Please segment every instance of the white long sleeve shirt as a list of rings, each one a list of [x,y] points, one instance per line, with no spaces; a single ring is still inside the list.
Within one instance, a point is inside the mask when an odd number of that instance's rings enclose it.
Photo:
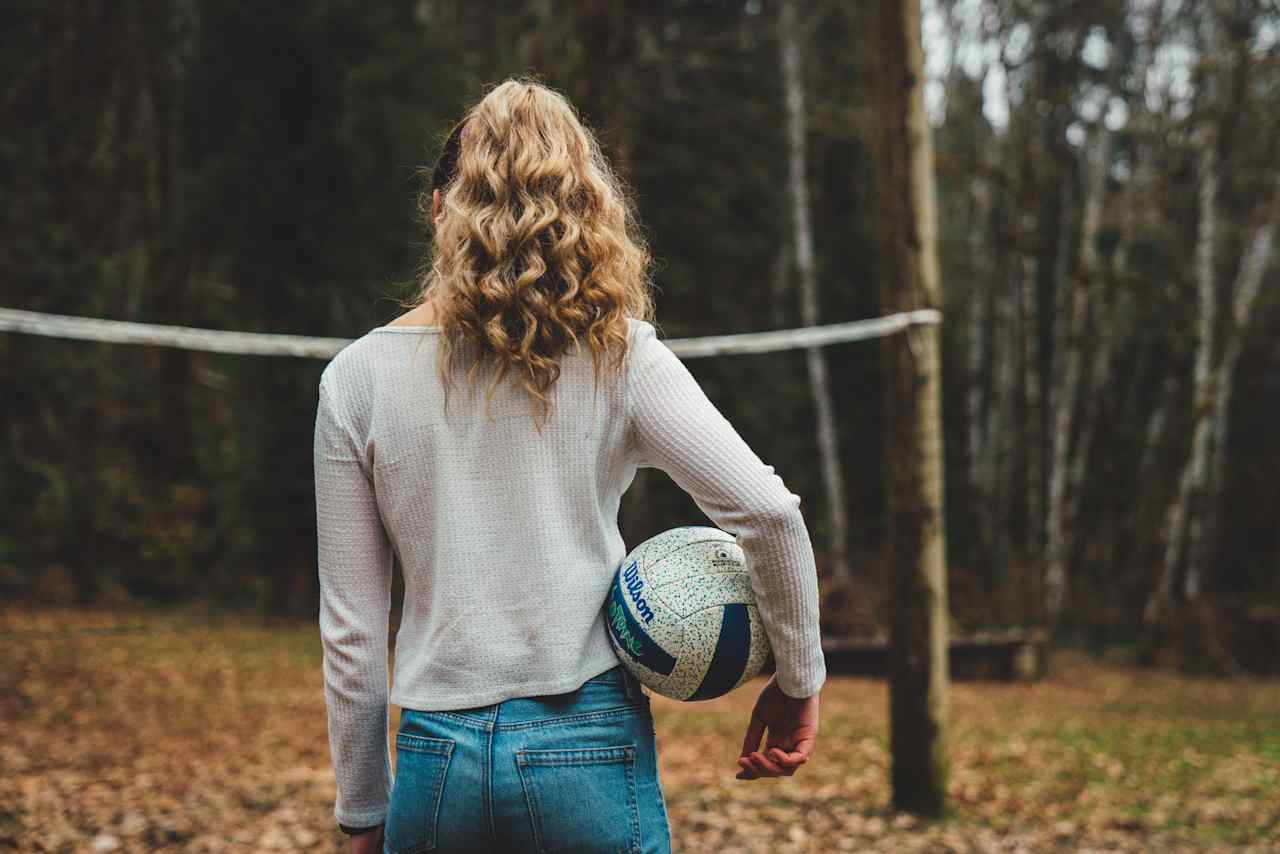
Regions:
[[[683,488],[716,526],[737,536],[773,651],[779,688],[795,698],[816,694],[825,680],[814,555],[798,497],[748,446],[649,323],[631,318],[631,347],[622,376],[603,373],[597,394],[589,350],[562,356],[561,375],[548,392],[554,407],[541,435],[534,430],[531,399],[510,372],[493,394],[486,417],[484,394],[493,375],[487,365],[469,386],[464,353],[456,354],[447,411],[435,363],[439,326],[379,326],[346,347],[327,365],[320,380],[314,444],[323,673],[331,753],[337,781],[336,820],[360,828],[385,821],[391,786],[388,700],[403,708],[434,710],[472,708],[515,697],[567,692],[620,662],[607,637],[602,609],[614,571],[629,550],[616,526],[620,500],[640,467],[659,468]],[[395,642],[395,670],[388,690],[388,641],[393,553],[399,556],[405,584],[402,618]]]

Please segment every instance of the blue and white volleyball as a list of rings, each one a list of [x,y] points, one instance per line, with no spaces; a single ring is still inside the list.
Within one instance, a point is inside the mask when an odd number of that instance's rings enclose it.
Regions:
[[[670,529],[643,542],[630,552],[617,568],[604,611],[608,634],[621,662],[645,685],[659,694],[678,700],[701,700],[722,696],[760,673],[771,651],[745,565],[745,556],[734,535],[714,527],[691,525]]]

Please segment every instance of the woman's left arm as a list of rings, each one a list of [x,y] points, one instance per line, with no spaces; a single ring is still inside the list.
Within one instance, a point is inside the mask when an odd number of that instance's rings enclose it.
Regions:
[[[392,550],[377,507],[372,481],[362,460],[361,444],[343,416],[322,376],[315,424],[314,461],[320,601],[319,624],[322,642],[324,684],[330,748],[338,788],[333,815],[339,824],[361,829],[383,823],[387,815],[392,781],[389,750],[388,625],[391,600]]]

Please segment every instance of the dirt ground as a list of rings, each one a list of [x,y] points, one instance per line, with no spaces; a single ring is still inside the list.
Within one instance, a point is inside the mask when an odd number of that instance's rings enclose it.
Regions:
[[[821,731],[814,757],[794,778],[740,782],[735,759],[761,679],[721,699],[691,704],[653,697],[663,778],[676,852],[994,851],[1280,851],[1280,682],[1191,679],[1059,654],[1048,679],[1036,684],[960,683],[953,686],[949,819],[924,823],[889,809],[886,686],[879,681],[832,676],[823,692]],[[316,626],[176,614],[12,610],[0,615],[0,849],[51,852],[122,851],[343,851],[345,839],[331,822],[334,788],[326,731],[319,639]]]

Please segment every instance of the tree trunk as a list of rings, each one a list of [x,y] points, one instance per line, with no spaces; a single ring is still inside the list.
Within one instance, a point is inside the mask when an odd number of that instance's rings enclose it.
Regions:
[[[1144,609],[1143,622],[1150,628],[1162,621],[1171,603],[1177,573],[1182,563],[1191,509],[1197,492],[1204,479],[1212,421],[1210,414],[1213,402],[1212,390],[1217,304],[1215,281],[1215,251],[1217,224],[1218,166],[1216,134],[1208,134],[1202,149],[1200,172],[1199,221],[1196,252],[1199,327],[1195,355],[1191,445],[1165,523],[1164,557],[1158,582]]]
[[[1066,274],[1055,277],[1059,290],[1054,321],[1053,369],[1051,373],[1050,404],[1051,421],[1048,489],[1045,527],[1046,545],[1044,559],[1044,614],[1049,625],[1058,623],[1066,598],[1069,540],[1066,528],[1067,468],[1080,375],[1080,338],[1088,308],[1089,290]]]
[[[1033,216],[1024,215],[1022,240],[1024,248],[1022,258],[1019,309],[1022,379],[1024,402],[1023,430],[1025,458],[1025,488],[1026,554],[1035,577],[1042,577],[1043,555],[1043,514],[1042,491],[1044,471],[1043,461],[1042,400],[1039,304],[1038,300],[1039,260],[1038,240],[1033,239],[1038,230]]]
[[[1209,420],[1210,441],[1209,460],[1200,492],[1201,502],[1197,522],[1192,531],[1187,572],[1184,578],[1183,597],[1191,602],[1198,597],[1203,584],[1204,568],[1215,550],[1225,466],[1225,451],[1235,373],[1272,254],[1277,220],[1280,216],[1280,194],[1272,209],[1255,231],[1239,270],[1233,292],[1232,314],[1225,332],[1225,345],[1211,384],[1214,394]]]
[[[973,520],[980,526],[980,555],[989,559],[989,533],[998,522],[992,515],[990,501],[994,493],[993,436],[984,429],[989,425],[988,413],[993,409],[993,395],[986,394],[986,372],[992,336],[993,290],[987,274],[991,268],[983,261],[989,251],[985,231],[989,224],[991,204],[991,191],[985,176],[979,175],[971,180],[970,191],[971,204],[967,238],[968,249],[973,272],[967,306],[968,333],[965,338],[967,348],[966,395],[966,412],[969,494],[974,506]]]
[[[1075,566],[1075,556],[1081,553],[1078,521],[1084,497],[1086,476],[1091,458],[1093,443],[1099,424],[1100,402],[1113,382],[1113,362],[1118,348],[1131,326],[1132,297],[1128,293],[1119,292],[1107,304],[1093,299],[1095,326],[1091,338],[1097,342],[1091,357],[1089,380],[1084,390],[1078,414],[1079,430],[1070,459],[1066,492],[1065,521],[1068,532],[1069,566]],[[1121,514],[1117,513],[1098,536],[1106,541],[1098,551],[1103,554],[1113,553],[1113,541],[1118,533]]]
[[[778,245],[771,278],[770,313],[771,327],[782,329],[787,325],[788,309],[791,292],[791,244],[785,241]]]
[[[1061,367],[1054,372],[1057,383],[1052,400],[1051,463],[1048,502],[1045,586],[1045,614],[1051,625],[1059,622],[1066,600],[1069,581],[1069,559],[1072,549],[1068,492],[1072,443],[1082,371],[1081,340],[1092,294],[1097,287],[1098,260],[1096,247],[1111,156],[1111,131],[1100,121],[1088,170],[1080,239],[1080,270],[1076,279],[1064,275],[1060,284],[1068,290],[1062,297],[1056,321],[1054,359]]]
[[[993,397],[989,407],[986,434],[992,443],[989,496],[992,508],[992,561],[995,569],[987,577],[992,589],[1008,583],[1014,546],[1012,528],[1014,496],[1014,477],[1018,448],[1016,419],[1018,391],[1017,324],[1017,303],[1019,290],[1014,271],[1005,269],[993,299]]]
[[[893,803],[899,809],[929,815],[942,815],[946,808],[948,718],[947,603],[944,530],[939,337],[936,325],[914,327],[882,341],[885,370],[885,435],[888,517],[887,564],[892,567],[890,590],[890,701]],[[924,76],[919,0],[880,0],[878,7],[877,95],[878,135],[875,156],[882,309],[886,314],[940,305],[932,142],[923,99]]]
[[[815,326],[821,323],[807,182],[805,98],[800,62],[801,56],[794,0],[783,0],[780,10],[779,32],[788,124],[789,178],[796,265],[799,276],[802,326]],[[820,347],[806,348],[806,359],[816,418],[817,442],[828,506],[831,538],[831,573],[834,578],[846,581],[849,577],[847,512],[833,405],[830,390],[825,351]]]
[[[1132,261],[1132,249],[1136,239],[1153,232],[1154,208],[1151,201],[1155,180],[1152,139],[1156,131],[1155,117],[1148,104],[1148,82],[1156,51],[1161,42],[1164,23],[1164,2],[1135,3],[1131,0],[1125,17],[1136,25],[1141,20],[1145,35],[1134,33],[1132,46],[1134,65],[1132,75],[1135,85],[1127,104],[1129,119],[1126,130],[1130,138],[1130,174],[1125,193],[1122,238],[1115,251],[1115,269],[1123,275],[1129,272]]]

